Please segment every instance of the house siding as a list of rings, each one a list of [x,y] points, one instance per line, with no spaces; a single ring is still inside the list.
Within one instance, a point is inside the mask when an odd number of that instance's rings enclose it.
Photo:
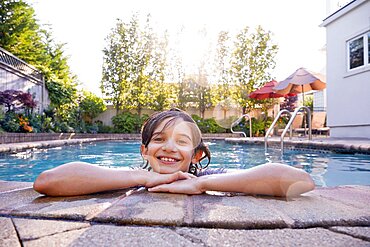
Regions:
[[[370,31],[370,1],[354,1],[354,6],[348,5],[342,9],[346,14],[337,13],[339,18],[331,18],[331,22],[322,25],[326,27],[327,49],[327,124],[331,129],[331,137],[359,137],[370,138],[370,65],[365,66],[352,71],[347,71],[347,41],[357,36]],[[346,8],[351,8],[349,12]]]

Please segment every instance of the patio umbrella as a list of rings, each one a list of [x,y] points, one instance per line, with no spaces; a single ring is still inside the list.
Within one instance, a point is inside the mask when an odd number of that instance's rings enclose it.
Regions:
[[[317,73],[311,72],[304,68],[298,68],[294,73],[284,80],[278,83],[273,89],[276,93],[280,94],[297,93],[303,93],[303,104],[304,102],[304,92],[308,92],[312,90],[322,90],[326,88],[325,80],[323,75]]]
[[[293,96],[296,94],[294,93],[290,93],[286,94],[276,93],[273,89],[278,83],[277,81],[273,80],[267,83],[259,89],[256,90],[249,94],[249,97],[254,99],[261,100],[269,98],[276,98],[288,96]]]

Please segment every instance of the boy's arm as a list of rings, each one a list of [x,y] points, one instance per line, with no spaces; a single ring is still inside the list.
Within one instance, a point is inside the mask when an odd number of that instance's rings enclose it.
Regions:
[[[285,165],[276,163],[274,164],[270,163],[254,167],[244,171],[204,176],[198,178],[181,181],[177,181],[170,184],[163,184],[149,189],[149,191],[158,192],[162,191],[166,192],[192,194],[199,194],[205,191],[239,192],[247,194],[252,194],[290,197],[291,196],[296,196],[309,191],[313,190],[315,186],[309,174],[302,170]]]
[[[191,175],[185,173],[179,172],[172,174],[159,174],[142,170],[129,170],[106,168],[82,162],[71,162],[41,173],[34,182],[33,188],[40,193],[51,196],[68,196],[81,195],[104,191],[128,188],[141,185],[143,186],[150,187],[165,183],[170,183],[176,180],[190,178]]]

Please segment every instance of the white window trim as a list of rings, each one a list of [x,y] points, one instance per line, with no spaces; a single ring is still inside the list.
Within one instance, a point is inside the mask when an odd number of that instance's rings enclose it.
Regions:
[[[369,46],[368,41],[368,35],[370,31],[368,31],[366,32],[361,34],[348,40],[347,40],[346,44],[347,48],[346,61],[347,59],[347,73],[349,72],[353,72],[361,70],[365,68],[370,68],[370,64],[368,54],[368,50]],[[351,69],[350,66],[350,43],[355,40],[360,38],[361,36],[363,40],[364,50],[363,48],[364,56],[364,64],[362,65]]]

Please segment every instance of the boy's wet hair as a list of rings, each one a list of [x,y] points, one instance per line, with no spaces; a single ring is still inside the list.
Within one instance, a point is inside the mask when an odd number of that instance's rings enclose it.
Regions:
[[[199,128],[195,122],[189,114],[182,110],[175,108],[165,111],[155,113],[148,118],[144,123],[141,129],[141,140],[143,145],[147,148],[150,142],[153,135],[155,129],[166,119],[171,118],[165,125],[161,131],[161,132],[173,124],[176,120],[181,119],[186,122],[192,123],[189,126],[191,129],[194,148],[194,155],[199,151],[203,151],[203,156],[197,164],[190,164],[188,172],[192,174],[197,175],[199,171],[206,168],[209,164],[211,159],[211,155],[209,150],[207,146],[205,145],[201,136],[201,132]],[[204,167],[201,163],[201,161],[206,158],[208,159],[208,162]],[[147,161],[143,168],[150,168]]]

